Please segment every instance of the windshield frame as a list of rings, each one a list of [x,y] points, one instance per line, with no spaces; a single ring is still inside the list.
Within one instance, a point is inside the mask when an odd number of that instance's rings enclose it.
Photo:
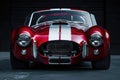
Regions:
[[[91,28],[92,24],[91,18],[89,12],[80,10],[54,10],[55,11],[62,11],[71,12],[75,12],[79,14],[82,14],[87,18],[86,20],[89,28],[90,26]],[[44,10],[40,11],[36,11],[32,13],[30,17],[28,23],[29,28],[30,27],[33,19],[33,17],[36,13],[49,12],[50,11],[51,13],[52,10]],[[80,15],[80,16],[81,16],[82,15]]]

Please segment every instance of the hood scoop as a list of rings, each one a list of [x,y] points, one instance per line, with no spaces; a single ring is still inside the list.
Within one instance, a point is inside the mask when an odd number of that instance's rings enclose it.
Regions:
[[[52,25],[68,25],[68,23],[64,22],[56,22],[52,23]]]
[[[52,23],[52,25],[61,25],[59,24],[64,25],[68,25],[68,23],[65,23],[61,22],[63,23],[59,22],[54,22],[56,23]]]
[[[52,24],[53,25],[68,25],[68,22],[65,20],[61,19],[59,20],[54,20]]]

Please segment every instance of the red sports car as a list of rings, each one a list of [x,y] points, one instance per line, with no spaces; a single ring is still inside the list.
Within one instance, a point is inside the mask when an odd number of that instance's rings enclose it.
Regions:
[[[20,69],[29,68],[29,64],[32,62],[38,62],[45,65],[73,65],[81,63],[81,62],[90,61],[92,64],[93,69],[108,69],[110,65],[110,54],[108,53],[110,44],[110,37],[108,31],[104,28],[98,25],[94,16],[94,15],[86,11],[80,10],[75,10],[62,8],[60,9],[53,9],[37,11],[33,12],[30,16],[27,17],[25,23],[26,25],[20,27],[13,30],[11,36],[11,49],[10,53],[11,65],[13,69]]]

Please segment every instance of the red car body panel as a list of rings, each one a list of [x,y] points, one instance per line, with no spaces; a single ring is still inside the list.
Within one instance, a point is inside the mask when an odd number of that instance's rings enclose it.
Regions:
[[[12,32],[11,39],[11,48],[12,46],[11,50],[14,56],[18,59],[28,61],[34,61],[39,62],[45,64],[49,64],[49,57],[47,56],[42,55],[39,50],[37,50],[38,54],[37,56],[39,57],[35,58],[34,58],[32,49],[34,41],[35,42],[36,42],[37,49],[43,44],[46,42],[49,42],[49,35],[50,29],[50,25],[43,25],[43,26],[35,28],[34,28],[27,26],[23,26],[13,30]],[[86,54],[87,54],[85,58],[82,58],[82,51],[80,51],[77,55],[73,56],[70,57],[71,61],[70,60],[70,64],[76,64],[81,62],[82,61],[94,61],[99,60],[107,56],[108,54],[109,47],[110,41],[110,39],[109,34],[107,30],[99,26],[93,26],[85,31],[82,29],[78,29],[72,26],[70,26],[71,28],[71,41],[75,42],[75,43],[79,44],[79,45],[82,49],[83,45],[83,42],[87,42],[86,43],[88,49]],[[100,47],[96,48],[92,46],[91,45],[89,40],[91,35],[93,34],[96,33],[102,35],[103,42],[104,42]],[[17,44],[17,40],[20,33],[21,35],[21,33],[25,33],[29,35],[30,35],[31,39],[31,40],[30,44],[26,47],[22,47]],[[95,49],[98,49],[99,53],[100,54],[96,55],[93,54]],[[25,49],[27,53],[26,55],[22,55],[21,52],[21,51]],[[59,42],[61,39],[61,29],[59,29]]]

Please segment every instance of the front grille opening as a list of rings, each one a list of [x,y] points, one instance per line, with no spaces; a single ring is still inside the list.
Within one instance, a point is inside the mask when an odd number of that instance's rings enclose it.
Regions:
[[[76,55],[80,52],[81,48],[80,48],[79,44],[76,43],[72,41],[64,41],[59,40],[55,41],[51,41],[44,43],[40,46],[39,50],[42,55],[49,56],[71,56]]]
[[[73,46],[73,44],[72,43],[62,42],[52,42],[48,44],[47,43],[47,47],[46,45],[48,51],[52,52],[50,53],[55,53],[62,54],[64,51],[64,53],[68,53],[72,50]]]

